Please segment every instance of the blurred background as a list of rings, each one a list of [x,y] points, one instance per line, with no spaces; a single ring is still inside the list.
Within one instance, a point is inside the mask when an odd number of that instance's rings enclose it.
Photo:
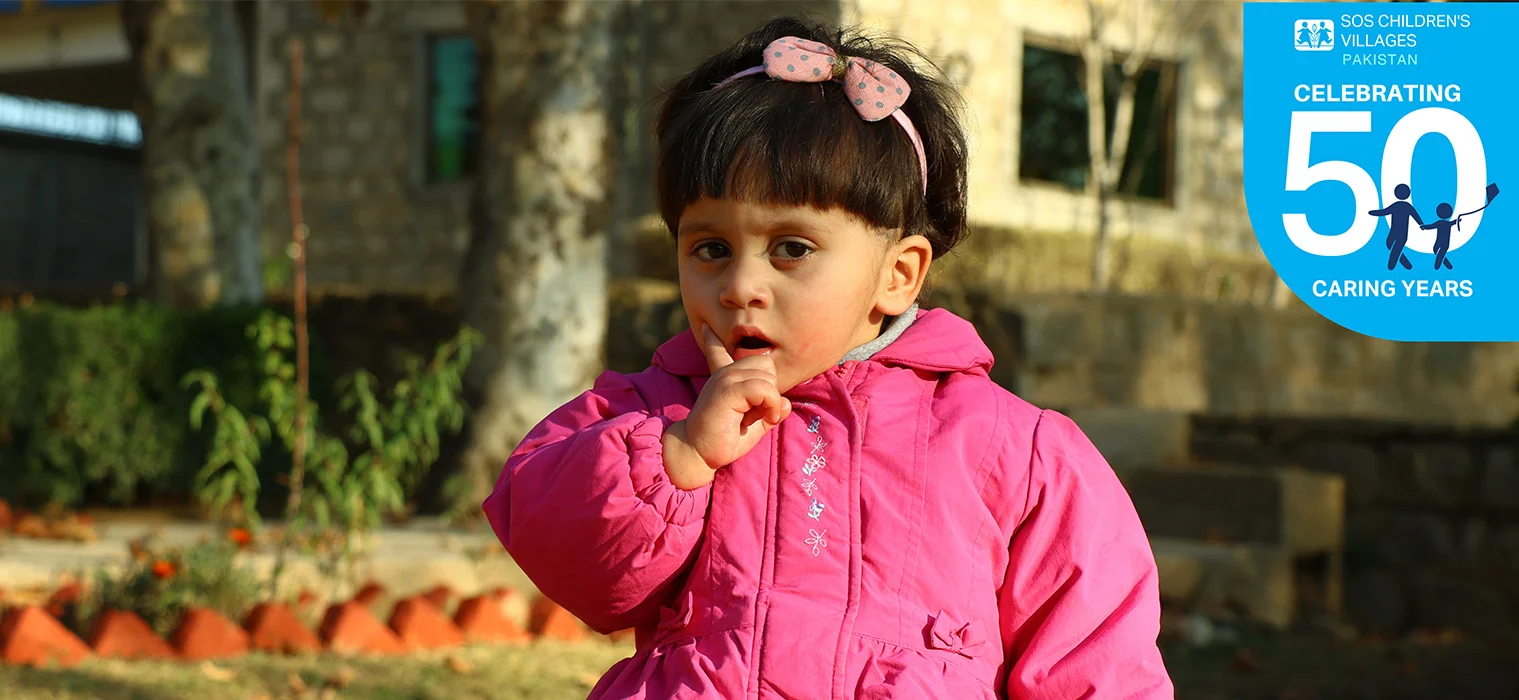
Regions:
[[[530,598],[531,584],[492,548],[477,508],[521,434],[605,370],[640,371],[660,343],[684,328],[670,237],[652,206],[653,116],[662,87],[767,19],[789,14],[898,34],[924,50],[967,99],[972,236],[934,269],[926,301],[971,319],[997,357],[992,378],[1031,402],[1073,415],[1121,475],[1152,537],[1166,608],[1162,641],[1182,697],[1515,697],[1514,644],[1519,628],[1519,345],[1390,343],[1354,334],[1312,313],[1285,288],[1262,256],[1247,218],[1242,178],[1242,3],[1225,0],[604,0],[589,2],[421,0],[0,0],[0,532],[0,606],[65,601],[54,615],[89,636],[91,607],[130,607],[169,630],[183,611],[140,591],[128,602],[100,597],[116,579],[79,576],[81,566],[124,566],[164,587],[179,579],[149,574],[157,559],[127,545],[151,537],[175,557],[208,532],[230,533],[265,592],[222,605],[230,617],[266,599],[347,599],[369,582],[398,596],[441,583],[464,595],[506,586]],[[544,685],[454,671],[443,680],[376,675],[390,686],[466,684],[438,697],[574,697],[630,647],[621,643],[520,650],[477,664],[515,669]],[[323,674],[318,660],[292,670],[259,660],[241,669],[250,692],[286,693],[284,672]],[[61,676],[0,669],[0,683],[46,692]],[[88,665],[68,678],[105,697],[132,697]],[[332,532],[350,571],[321,568]],[[539,635],[548,613],[507,606]],[[133,679],[175,698],[178,681]],[[77,579],[87,594],[56,595]]]

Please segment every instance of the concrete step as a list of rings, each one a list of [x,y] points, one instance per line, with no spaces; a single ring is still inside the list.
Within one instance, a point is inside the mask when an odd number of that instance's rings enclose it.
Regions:
[[[1295,555],[1342,551],[1344,534],[1344,482],[1341,476],[1292,468],[1209,466],[1170,466],[1132,470],[1121,476],[1147,531],[1152,537],[1280,546]]]
[[[1064,411],[1083,431],[1113,468],[1121,475],[1133,470],[1157,465],[1184,464],[1190,460],[1192,432],[1192,420],[1189,414],[1181,412],[1126,408],[1081,408]]]
[[[1159,537],[1150,539],[1158,570],[1161,598],[1168,603],[1206,612],[1229,610],[1241,611],[1253,620],[1278,628],[1285,628],[1291,624],[1298,607],[1293,555],[1283,547],[1266,545],[1205,543],[1197,541]]]
[[[1123,473],[1123,480],[1155,550],[1164,597],[1203,607],[1228,606],[1247,610],[1251,617],[1274,626],[1285,627],[1299,611],[1341,613],[1343,591],[1344,483],[1340,476],[1287,468],[1211,465],[1142,468]]]

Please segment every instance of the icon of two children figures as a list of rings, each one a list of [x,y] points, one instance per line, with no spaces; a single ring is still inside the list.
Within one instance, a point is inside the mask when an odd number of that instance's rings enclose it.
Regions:
[[[1486,202],[1483,206],[1450,220],[1453,208],[1450,203],[1442,203],[1437,206],[1436,213],[1440,220],[1426,225],[1411,203],[1407,202],[1411,191],[1407,184],[1400,184],[1395,187],[1394,193],[1398,200],[1383,208],[1367,212],[1373,216],[1388,216],[1390,229],[1386,242],[1389,252],[1387,270],[1393,270],[1399,263],[1406,269],[1412,269],[1412,265],[1404,253],[1404,248],[1408,240],[1408,224],[1410,217],[1419,224],[1422,230],[1436,230],[1436,239],[1432,250],[1435,255],[1435,269],[1453,269],[1453,265],[1446,255],[1449,250],[1452,228],[1459,229],[1461,219],[1466,216],[1481,211],[1493,202],[1499,192],[1498,184],[1492,183],[1486,187]]]

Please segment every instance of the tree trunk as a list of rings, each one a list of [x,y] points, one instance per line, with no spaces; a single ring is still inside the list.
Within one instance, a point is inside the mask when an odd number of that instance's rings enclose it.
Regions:
[[[263,297],[256,188],[258,156],[247,56],[234,2],[192,2],[185,0],[147,0],[122,3],[123,19],[138,81],[138,113],[143,133],[143,174],[148,228],[154,257],[152,285],[160,301],[182,308],[202,308],[221,303],[260,303]]]
[[[1085,87],[1088,111],[1089,166],[1087,177],[1089,191],[1093,193],[1095,201],[1095,225],[1091,280],[1093,291],[1101,293],[1108,289],[1110,270],[1110,247],[1107,209],[1111,192],[1107,186],[1109,163],[1106,134],[1105,71],[1108,60],[1108,52],[1095,27],[1099,26],[1095,19],[1093,35],[1084,47]]]
[[[1128,156],[1128,147],[1132,130],[1137,84],[1140,73],[1148,59],[1149,48],[1136,43],[1120,66],[1121,80],[1114,105],[1113,132],[1110,146],[1106,131],[1105,74],[1111,56],[1103,37],[1106,13],[1112,8],[1102,9],[1096,0],[1089,0],[1088,7],[1090,16],[1089,35],[1083,51],[1089,118],[1090,178],[1095,179],[1096,225],[1092,277],[1094,291],[1107,292],[1111,284],[1111,236],[1108,224],[1108,205],[1118,189]],[[1133,37],[1147,36],[1152,42],[1157,35],[1144,24],[1148,0],[1140,0],[1129,8],[1133,18]]]
[[[463,321],[481,331],[488,340],[472,364],[467,381],[476,410],[458,481],[450,491],[459,506],[476,509],[491,488],[506,458],[525,434],[552,411],[588,388],[602,367],[607,320],[606,252],[615,157],[614,117],[619,107],[611,87],[615,66],[614,37],[626,5],[606,0],[576,0],[561,2],[470,3],[471,25],[478,30],[482,93],[482,129],[480,162],[472,208],[472,239],[461,281]]]

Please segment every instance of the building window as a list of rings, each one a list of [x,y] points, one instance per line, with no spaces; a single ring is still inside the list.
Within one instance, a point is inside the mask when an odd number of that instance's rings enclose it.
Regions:
[[[428,182],[446,182],[462,180],[473,176],[476,170],[479,133],[479,79],[476,45],[472,37],[461,35],[432,36],[427,43],[427,84],[426,173]]]
[[[1085,191],[1089,169],[1088,118],[1083,59],[1079,54],[1035,46],[1024,46],[1019,178],[1057,183]],[[1149,61],[1141,71],[1136,84],[1134,111],[1125,163],[1118,184],[1118,194],[1165,201],[1171,198],[1176,112],[1175,63]],[[1122,79],[1121,63],[1113,62],[1105,72],[1104,89],[1107,140],[1111,149],[1117,98]]]

